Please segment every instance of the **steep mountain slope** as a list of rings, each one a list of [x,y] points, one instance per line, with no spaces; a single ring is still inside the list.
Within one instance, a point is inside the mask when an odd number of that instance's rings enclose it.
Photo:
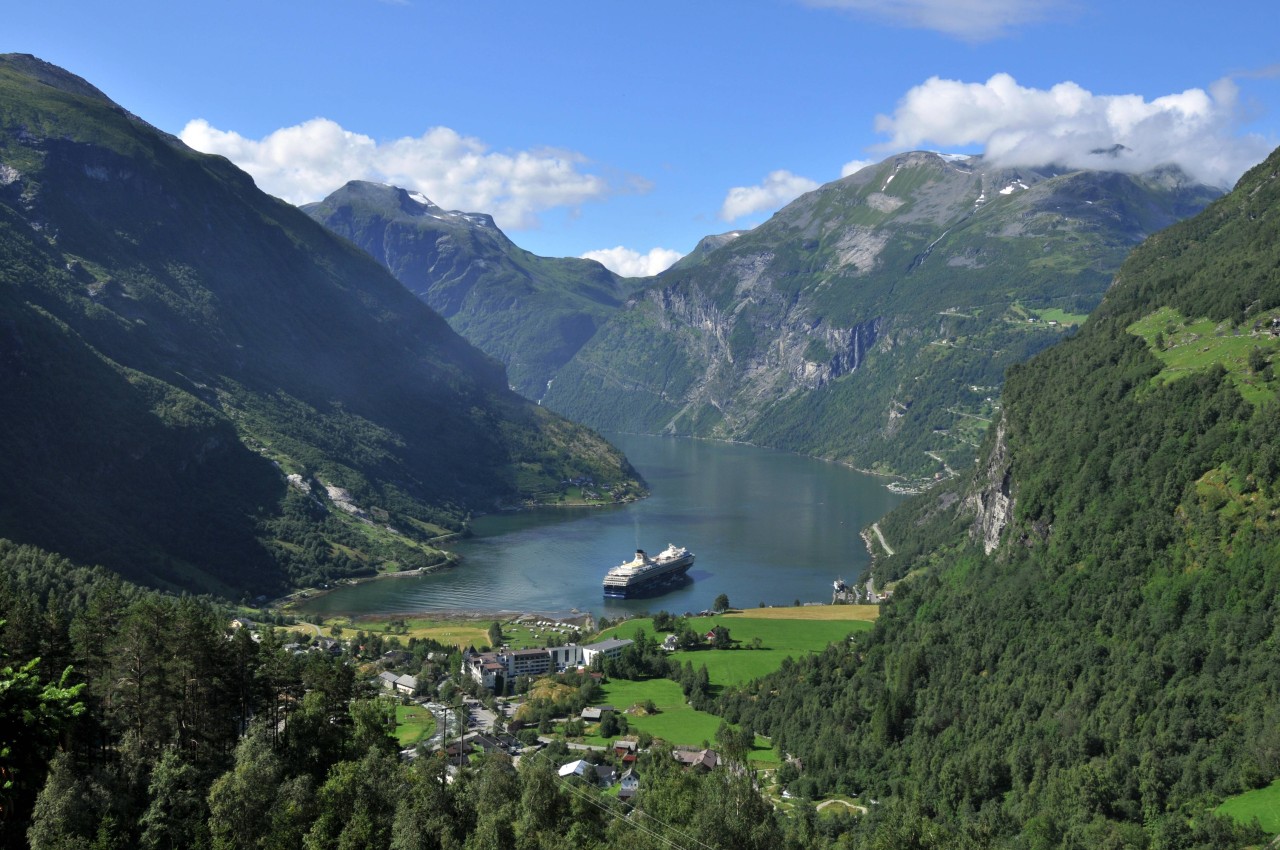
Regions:
[[[575,356],[543,401],[554,409],[597,427],[742,439],[849,462],[860,467],[918,477],[971,465],[985,423],[993,415],[1004,370],[1052,342],[1097,304],[1126,252],[1146,235],[1200,209],[1217,191],[1191,183],[1175,169],[1139,177],[1105,172],[1056,173],[1053,169],[997,169],[977,158],[910,152],[804,195],[757,229],[723,241],[695,262],[662,273]]]
[[[0,535],[106,565],[140,581],[237,593],[370,571],[376,565],[422,566],[441,560],[428,538],[460,527],[468,511],[558,497],[562,479],[585,475],[622,496],[639,487],[626,461],[603,440],[509,393],[502,366],[473,348],[372,260],[292,207],[258,192],[250,178],[221,158],[200,155],[130,115],[83,80],[30,56],[0,56],[0,442]]]
[[[540,399],[558,370],[621,305],[635,285],[592,260],[538,257],[517,247],[498,229],[489,215],[442,210],[422,195],[386,185],[352,181],[319,203],[304,205],[302,210],[337,234],[351,240],[390,270],[404,285],[443,315],[462,336],[506,365],[513,387],[528,398]]]
[[[1280,505],[1280,378],[1280,155],[1279,151],[1243,177],[1234,191],[1199,215],[1147,239],[1126,261],[1107,297],[1078,334],[1009,371],[1003,413],[971,482],[950,482],[912,500],[879,523],[895,553],[876,562],[881,581],[906,575],[867,642],[801,663],[755,690],[732,699],[731,717],[749,718],[804,763],[803,790],[840,786],[894,797],[868,829],[886,836],[910,829],[935,836],[932,846],[1087,847],[1235,847],[1260,841],[1208,814],[1224,797],[1280,777]]]

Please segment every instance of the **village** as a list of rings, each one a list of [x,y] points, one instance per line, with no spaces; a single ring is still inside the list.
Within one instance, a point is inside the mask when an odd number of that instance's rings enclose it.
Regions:
[[[496,753],[517,763],[532,757],[551,760],[561,780],[583,783],[626,802],[644,788],[640,758],[666,753],[679,768],[702,772],[725,769],[726,763],[771,775],[781,763],[768,740],[744,730],[741,735],[704,709],[711,690],[770,672],[787,656],[815,650],[871,625],[877,606],[803,603],[795,607],[733,612],[723,594],[712,609],[675,616],[664,612],[609,625],[599,631],[589,616],[561,617],[525,614],[494,623],[467,643],[449,645],[414,632],[402,619],[380,624],[332,624],[325,636],[319,624],[307,624],[313,635],[290,629],[280,649],[293,654],[323,653],[353,667],[367,694],[382,695],[405,761],[426,757],[444,759],[448,776]],[[230,624],[260,639],[260,624],[238,617]],[[726,762],[724,744],[734,751]]]

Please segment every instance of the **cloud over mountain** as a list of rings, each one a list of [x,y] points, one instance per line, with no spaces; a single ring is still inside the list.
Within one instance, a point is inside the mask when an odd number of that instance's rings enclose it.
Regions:
[[[1219,80],[1207,90],[1196,88],[1148,100],[1139,95],[1097,95],[1072,82],[1062,82],[1047,90],[1021,87],[1011,75],[1000,73],[980,84],[933,77],[906,92],[892,115],[878,115],[875,129],[891,138],[880,147],[885,150],[904,150],[930,144],[946,147],[981,146],[989,159],[1007,165],[1047,165],[1138,172],[1171,162],[1201,181],[1224,187],[1233,183],[1245,170],[1265,157],[1274,144],[1256,136],[1238,135],[1238,89],[1230,79]]]
[[[387,183],[421,191],[444,208],[490,212],[503,229],[521,230],[536,226],[538,212],[557,207],[572,207],[613,193],[606,179],[585,171],[586,157],[570,151],[536,150],[503,153],[491,151],[480,139],[464,136],[447,127],[435,127],[418,136],[383,142],[345,129],[332,120],[317,118],[275,131],[260,140],[248,139],[232,131],[219,130],[202,119],[190,121],[179,135],[186,144],[203,152],[223,155],[253,176],[260,189],[295,204],[319,200],[349,180],[358,179]]]
[[[723,203],[719,216],[723,221],[733,221],[750,214],[763,210],[774,210],[788,203],[804,193],[818,188],[819,184],[811,179],[796,175],[786,170],[777,170],[770,173],[761,184],[754,186],[734,187],[729,190]]]
[[[596,260],[615,273],[624,277],[648,277],[666,270],[683,256],[679,251],[657,247],[644,254],[622,246],[612,248],[595,250],[582,254],[580,258]]]

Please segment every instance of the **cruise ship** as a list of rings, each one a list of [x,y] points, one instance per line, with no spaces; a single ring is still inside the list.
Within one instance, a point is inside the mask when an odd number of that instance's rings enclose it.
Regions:
[[[603,591],[605,597],[624,598],[649,592],[663,585],[677,581],[685,575],[694,561],[695,555],[686,548],[669,544],[667,548],[651,559],[643,550],[637,550],[634,559],[609,570],[603,581]]]

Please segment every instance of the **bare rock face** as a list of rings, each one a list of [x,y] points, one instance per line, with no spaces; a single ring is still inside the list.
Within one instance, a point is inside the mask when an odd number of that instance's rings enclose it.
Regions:
[[[684,434],[745,441],[824,457],[924,484],[972,467],[982,437],[975,423],[993,419],[1005,370],[1060,339],[1069,323],[1040,318],[1049,309],[1081,317],[1098,302],[1127,252],[1146,234],[1197,210],[1218,192],[1174,175],[1151,183],[1144,176],[1041,168],[1010,168],[980,159],[919,151],[897,155],[801,196],[757,228],[704,241],[695,256],[658,275],[641,294],[631,298],[564,365],[541,400],[549,408],[602,430]]]
[[[975,517],[970,529],[970,537],[981,542],[985,553],[990,554],[999,546],[1001,534],[1012,519],[1015,501],[1012,492],[1011,459],[1008,447],[1005,420],[1002,416],[997,426],[995,445],[985,462],[985,466],[975,479],[975,489],[966,497],[964,509],[973,512]]]

